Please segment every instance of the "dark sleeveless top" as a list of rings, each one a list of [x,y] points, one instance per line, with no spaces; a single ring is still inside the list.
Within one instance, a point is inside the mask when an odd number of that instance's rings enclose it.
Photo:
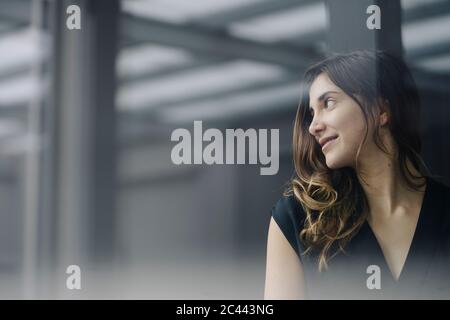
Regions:
[[[427,176],[427,183],[421,209],[413,239],[405,262],[398,281],[394,278],[387,264],[380,246],[370,226],[366,221],[358,232],[345,247],[345,253],[339,252],[335,257],[328,261],[328,270],[318,272],[318,253],[302,254],[306,248],[299,238],[299,233],[303,227],[305,218],[305,213],[302,207],[293,195],[283,197],[272,207],[271,214],[301,261],[304,270],[306,290],[306,298],[313,299],[450,299],[450,188],[444,184]]]

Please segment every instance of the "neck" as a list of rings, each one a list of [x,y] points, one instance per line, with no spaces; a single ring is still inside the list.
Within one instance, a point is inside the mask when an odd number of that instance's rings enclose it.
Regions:
[[[420,199],[419,194],[424,192],[424,188],[417,190],[410,188],[400,171],[396,153],[392,157],[382,152],[376,152],[376,153],[368,155],[361,161],[365,165],[360,168],[358,178],[367,198],[369,206],[369,222],[371,219],[388,218],[398,213],[404,214],[410,211],[409,209],[420,203]],[[414,167],[408,159],[406,164],[410,170],[415,176],[419,176],[419,172]],[[417,180],[422,180],[425,178],[420,178]]]

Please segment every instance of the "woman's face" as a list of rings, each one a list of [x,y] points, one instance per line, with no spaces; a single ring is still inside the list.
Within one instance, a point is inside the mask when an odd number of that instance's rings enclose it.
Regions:
[[[362,111],[357,103],[349,96],[333,83],[325,73],[321,73],[312,83],[309,94],[311,115],[313,116],[312,121],[309,127],[309,131],[318,143],[329,137],[338,137],[321,147],[326,160],[327,166],[331,169],[335,169],[345,167],[355,167],[355,159],[358,147],[364,137],[366,127]],[[367,150],[367,146],[363,145],[361,152],[361,156],[364,150]],[[371,137],[371,132],[369,131],[368,139]]]

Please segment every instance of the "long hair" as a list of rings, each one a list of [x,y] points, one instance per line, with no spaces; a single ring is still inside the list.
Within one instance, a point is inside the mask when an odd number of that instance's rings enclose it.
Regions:
[[[306,217],[303,228],[300,233],[300,238],[307,248],[304,253],[318,252],[318,270],[327,269],[329,260],[341,251],[345,252],[344,248],[365,222],[368,212],[368,202],[358,178],[358,160],[362,146],[368,137],[368,126],[374,127],[373,138],[376,145],[383,153],[390,154],[379,135],[379,116],[382,106],[380,100],[388,102],[389,110],[385,110],[389,115],[389,129],[397,148],[396,159],[402,176],[410,187],[416,190],[424,185],[415,183],[411,177],[420,178],[431,175],[421,156],[420,119],[420,101],[416,85],[405,63],[399,58],[385,51],[355,51],[348,54],[336,54],[309,67],[304,74],[301,97],[295,120],[293,134],[293,156],[295,172],[284,195],[293,193],[305,211]],[[340,88],[359,105],[362,111],[366,126],[365,135],[357,150],[355,161],[356,168],[346,167],[331,170],[327,166],[319,145],[308,130],[312,120],[309,110],[309,92],[312,82],[322,73],[326,74],[334,84]],[[418,177],[413,175],[407,164],[408,159],[420,175]]]

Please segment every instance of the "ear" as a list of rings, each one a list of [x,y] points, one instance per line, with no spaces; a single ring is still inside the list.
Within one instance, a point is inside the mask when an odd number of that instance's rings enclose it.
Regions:
[[[380,114],[380,126],[385,126],[388,122],[388,113],[385,111]]]
[[[384,126],[388,124],[390,119],[389,106],[389,102],[386,100],[380,104],[380,114],[379,116],[380,126]]]

